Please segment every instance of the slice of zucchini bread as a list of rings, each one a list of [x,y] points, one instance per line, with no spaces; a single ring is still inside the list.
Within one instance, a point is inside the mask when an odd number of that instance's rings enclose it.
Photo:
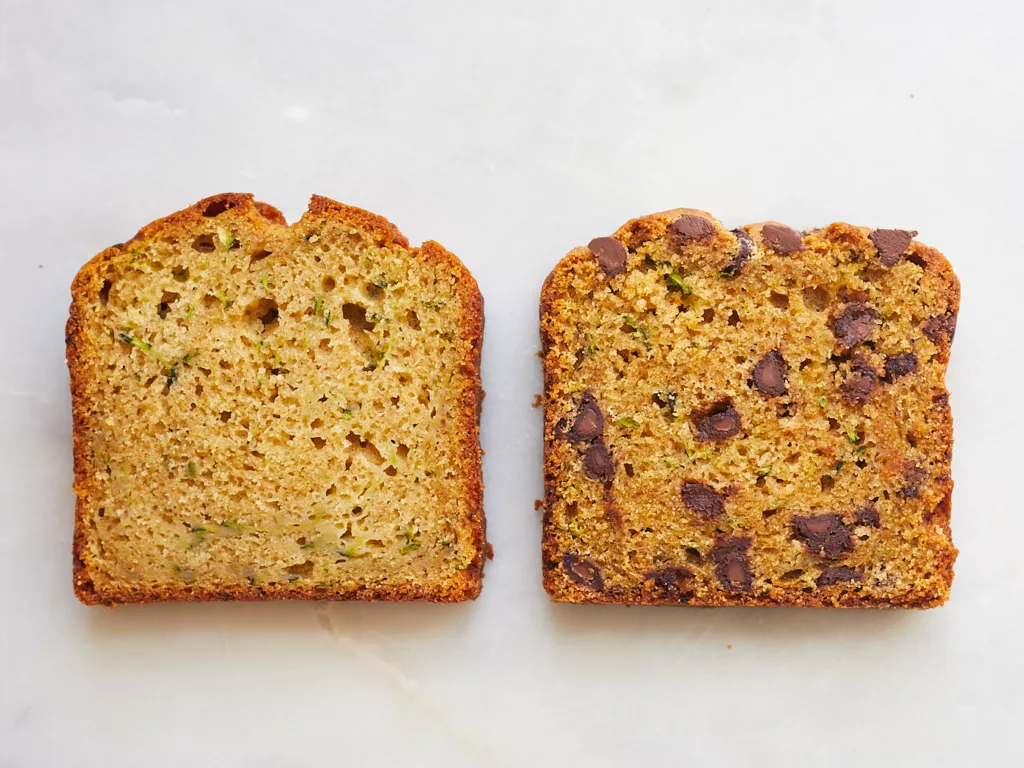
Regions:
[[[479,595],[485,546],[478,420],[482,395],[479,368],[483,324],[481,295],[472,276],[455,256],[433,241],[413,249],[395,227],[381,217],[315,195],[302,219],[289,227],[278,210],[238,193],[212,197],[143,228],[130,242],[109,247],[85,265],[74,280],[66,342],[73,404],[76,511],[73,588],[82,602],[110,604],[162,600],[342,599],[459,601]]]
[[[958,312],[959,283],[942,254],[913,240],[915,231],[858,228],[842,223],[802,233],[773,222],[729,230],[703,211],[680,209],[633,220],[616,232],[570,252],[546,279],[540,300],[545,385],[545,485],[543,555],[544,586],[555,601],[722,605],[875,606],[931,607],[947,600],[956,553],[950,534],[952,419],[944,377]]]

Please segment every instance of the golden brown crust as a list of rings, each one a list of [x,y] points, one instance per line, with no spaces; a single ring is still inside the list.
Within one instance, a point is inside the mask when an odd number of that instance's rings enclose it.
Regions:
[[[461,454],[465,474],[469,487],[470,517],[476,554],[471,564],[464,572],[466,583],[464,595],[459,599],[470,599],[478,596],[481,588],[485,551],[490,545],[486,543],[486,532],[483,505],[482,455],[480,447],[479,429],[483,398],[481,374],[481,359],[484,325],[483,298],[475,279],[456,256],[434,241],[425,241],[418,250],[419,254],[428,261],[451,271],[455,276],[465,310],[466,336],[469,342],[463,350],[461,364],[464,373],[463,406],[459,412],[463,427],[460,431],[464,438]]]
[[[398,246],[404,248],[409,248],[408,239],[389,221],[383,217],[353,206],[349,206],[319,195],[312,195],[305,217],[333,216],[350,223],[359,228],[374,232],[378,239],[376,244],[386,247]]]
[[[540,326],[544,379],[545,428],[544,435],[545,487],[542,552],[543,585],[553,601],[575,603],[716,606],[770,606],[912,608],[928,608],[943,604],[947,599],[957,552],[950,540],[949,522],[952,481],[947,474],[935,479],[935,487],[943,494],[932,512],[924,514],[926,523],[944,528],[946,543],[937,547],[932,564],[936,572],[929,585],[912,588],[903,594],[875,597],[841,584],[820,586],[816,591],[794,591],[762,595],[727,591],[680,595],[678,591],[647,589],[643,584],[630,587],[616,586],[584,586],[567,577],[564,559],[568,552],[554,518],[554,507],[565,481],[564,433],[559,432],[558,419],[564,415],[551,409],[557,388],[561,396],[568,373],[553,349],[561,339],[556,303],[568,301],[571,275],[597,273],[593,251],[582,246],[569,252],[545,279],[540,296]],[[708,251],[738,241],[707,213],[694,209],[674,209],[630,220],[611,236],[632,252],[648,241],[668,238],[667,227],[683,215],[697,216],[712,222],[715,232],[707,237]],[[960,285],[948,261],[939,251],[914,241],[907,252],[907,260],[925,263],[938,282],[944,284],[943,301],[955,318],[959,307]],[[817,231],[800,233],[806,248],[828,241],[846,242],[874,253],[870,228],[837,223]],[[939,396],[948,412],[944,421],[940,420],[938,462],[948,468],[952,447],[952,428],[947,405],[948,394],[943,387]],[[766,247],[762,228],[779,222],[765,222],[742,227],[761,247]],[[939,347],[934,357],[944,367],[949,357],[949,345]],[[895,462],[897,455],[894,451],[888,458]]]
[[[597,593],[583,589],[561,590],[554,587],[549,588],[548,583],[555,583],[545,574],[545,586],[552,600],[556,602],[586,604],[649,605],[684,605],[694,607],[759,607],[854,608],[906,608],[923,609],[941,606],[945,601],[945,597],[930,595],[919,596],[911,594],[892,599],[875,599],[838,591],[832,594],[808,595],[788,595],[780,599],[751,596],[744,597],[722,595],[720,599],[690,599],[683,602],[677,599],[655,596],[645,592],[625,593]]]
[[[468,567],[461,571],[457,580],[426,588],[416,585],[371,587],[361,586],[343,592],[298,585],[241,585],[216,589],[182,586],[167,586],[111,589],[98,594],[85,561],[87,535],[83,519],[87,480],[94,471],[87,448],[89,418],[96,406],[88,396],[88,337],[83,332],[83,311],[93,284],[103,281],[103,270],[128,244],[113,245],[95,256],[80,269],[71,286],[72,300],[66,328],[66,361],[69,368],[72,409],[76,508],[73,544],[73,588],[82,603],[111,605],[161,601],[270,600],[274,599],[457,602],[476,598],[481,591],[485,553],[490,545],[486,542],[479,432],[479,417],[483,394],[480,372],[483,326],[483,303],[477,283],[459,259],[436,242],[427,241],[419,248],[409,249],[410,255],[442,268],[454,277],[465,312],[464,345],[460,359],[465,381],[459,418],[463,426],[459,456],[466,481],[468,517],[475,554]],[[130,242],[156,237],[170,227],[187,227],[228,209],[275,226],[289,226],[278,208],[254,200],[251,194],[226,193],[206,198],[189,207],[142,227]],[[305,215],[291,227],[300,227],[311,218],[340,220],[373,234],[379,246],[408,249],[408,239],[392,224],[381,216],[314,194]]]
[[[317,589],[309,586],[239,586],[214,589],[183,586],[144,588],[136,590],[121,589],[99,596],[89,582],[83,589],[76,578],[76,595],[82,603],[89,605],[106,605],[110,607],[131,603],[235,601],[258,602],[273,600],[300,600],[394,602],[418,601],[440,603],[451,603],[474,599],[479,595],[480,587],[479,581],[474,585],[467,584],[430,590],[419,587],[360,587],[344,592]]]

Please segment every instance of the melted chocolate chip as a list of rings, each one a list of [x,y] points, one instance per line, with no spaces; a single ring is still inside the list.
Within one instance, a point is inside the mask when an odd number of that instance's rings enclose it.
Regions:
[[[646,574],[644,578],[644,583],[653,582],[652,587],[658,590],[676,594],[680,592],[683,583],[693,578],[693,574],[690,569],[680,566],[672,566]]]
[[[871,306],[861,303],[853,303],[846,306],[840,314],[834,318],[831,324],[831,329],[835,337],[841,346],[848,349],[868,339],[875,327],[875,322],[879,317],[878,311]]]
[[[776,349],[765,354],[754,367],[752,375],[752,385],[762,393],[770,397],[781,395],[786,391],[786,384],[785,377],[786,369],[785,362],[780,351]]]
[[[612,276],[622,273],[625,269],[627,258],[627,252],[624,246],[617,240],[611,237],[600,237],[592,240],[588,246],[597,259],[600,266],[607,275]]]
[[[861,526],[880,527],[880,516],[877,508],[870,504],[857,511],[855,519],[855,523]]]
[[[812,553],[828,559],[834,559],[851,550],[853,546],[851,535],[838,514],[825,514],[813,516],[794,517],[792,521],[795,535],[802,540],[808,551]]]
[[[693,240],[705,239],[713,235],[715,231],[714,225],[703,217],[687,214],[683,214],[669,225],[668,229],[678,242]]]
[[[696,439],[700,441],[709,441],[726,439],[738,434],[741,428],[740,415],[729,400],[724,400],[716,403],[708,410],[695,416],[695,420],[697,431]]]
[[[801,235],[794,230],[784,225],[769,224],[762,227],[761,234],[765,242],[775,251],[785,254],[791,254],[800,251],[803,245]]]
[[[915,353],[902,353],[886,358],[885,364],[886,381],[890,382],[900,377],[910,374],[917,370],[918,362]]]
[[[590,392],[584,392],[578,411],[573,424],[567,435],[567,439],[571,442],[587,442],[599,437],[603,434],[604,417],[596,400]]]
[[[864,404],[876,388],[880,377],[868,360],[862,355],[854,355],[850,362],[849,369],[840,388],[846,401],[851,404]]]
[[[905,498],[914,498],[918,497],[921,487],[928,478],[928,473],[922,468],[916,465],[908,469],[905,475],[905,486],[898,491],[899,495]]]
[[[752,585],[753,575],[745,554],[751,545],[751,539],[746,537],[725,537],[717,540],[715,546],[710,552],[708,556],[711,561],[716,563],[715,574],[722,586],[726,589],[733,591],[749,591]]]
[[[957,315],[951,313],[932,317],[923,326],[923,333],[934,343],[938,345],[944,342],[948,345],[952,342],[956,329]]]
[[[599,569],[595,564],[572,553],[568,553],[563,557],[562,566],[571,579],[581,585],[599,591],[603,591],[603,580]]]
[[[584,471],[589,478],[605,482],[613,480],[615,470],[611,456],[607,448],[602,443],[596,443],[587,449],[583,458]]]
[[[835,566],[824,569],[816,581],[816,585],[819,587],[836,585],[837,584],[860,580],[861,575],[856,569],[846,566]]]
[[[723,274],[729,277],[734,277],[740,273],[750,257],[753,242],[749,235],[743,230],[736,229],[731,231],[736,237],[738,241],[738,248],[736,253],[723,271]]]
[[[724,513],[724,496],[705,483],[694,481],[685,481],[682,486],[682,499],[685,506],[699,517],[707,519],[716,517]]]
[[[895,229],[876,229],[868,236],[876,246],[881,263],[887,267],[893,266],[900,261],[910,246],[912,239],[917,235],[917,231],[911,231]]]

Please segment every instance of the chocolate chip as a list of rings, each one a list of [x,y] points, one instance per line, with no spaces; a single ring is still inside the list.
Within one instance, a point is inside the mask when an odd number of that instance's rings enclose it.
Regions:
[[[858,354],[851,359],[848,371],[840,388],[845,400],[851,404],[865,404],[876,388],[879,380],[879,376],[869,361],[862,355]]]
[[[694,481],[685,481],[682,486],[682,499],[685,506],[700,517],[706,519],[720,516],[724,511],[724,496],[705,483]]]
[[[887,267],[893,266],[900,261],[910,246],[912,239],[917,235],[917,231],[911,231],[895,229],[876,229],[868,236],[876,246],[881,263]]]
[[[772,397],[783,394],[786,390],[785,374],[786,370],[785,362],[779,350],[775,349],[765,354],[754,367],[752,377],[753,386],[765,395]]]
[[[877,508],[870,504],[857,511],[855,519],[855,523],[861,526],[880,527],[880,516]]]
[[[777,252],[785,254],[792,254],[802,249],[802,237],[798,232],[784,225],[769,224],[762,227],[761,234],[766,243]]]
[[[573,424],[566,437],[571,442],[587,442],[599,437],[603,433],[604,417],[596,400],[590,392],[584,392]]]
[[[751,544],[751,539],[746,537],[725,537],[717,540],[715,546],[708,555],[709,559],[716,563],[715,574],[724,588],[734,591],[749,591],[752,585],[753,575],[745,553]]]
[[[917,370],[918,362],[915,353],[902,353],[886,358],[885,364],[886,381],[890,382],[898,378],[909,374]]]
[[[914,465],[905,473],[905,486],[898,491],[899,495],[905,498],[917,498],[920,492],[920,488],[928,478],[928,473],[921,467]]]
[[[856,569],[846,566],[834,566],[824,569],[816,581],[817,587],[829,586],[854,581],[860,581],[861,575]]]
[[[588,448],[584,454],[583,461],[585,473],[589,478],[605,482],[611,481],[614,476],[614,465],[608,449],[602,443],[597,443]]]
[[[588,246],[597,259],[599,264],[607,275],[612,276],[622,273],[625,269],[627,258],[627,252],[624,246],[617,240],[611,237],[600,237],[592,240]]]
[[[736,253],[723,271],[723,274],[729,277],[734,277],[740,273],[750,257],[753,242],[749,235],[743,230],[739,229],[730,231],[737,237],[738,243],[738,248]]]
[[[709,410],[696,415],[695,419],[697,430],[697,441],[709,441],[726,439],[738,434],[741,428],[740,415],[729,400],[723,400],[714,404]]]
[[[938,345],[943,343],[950,344],[953,340],[956,328],[957,319],[957,315],[952,313],[931,317],[923,326],[923,332],[932,342]]]
[[[715,233],[714,225],[703,217],[687,214],[683,214],[668,226],[668,230],[678,242],[703,239],[710,237]]]
[[[851,550],[853,546],[851,535],[838,514],[825,514],[813,516],[794,517],[792,522],[795,535],[802,540],[808,551],[828,559],[834,559]]]
[[[572,580],[581,585],[599,591],[603,591],[603,581],[600,571],[595,564],[572,553],[568,553],[563,557],[562,566]]]
[[[846,306],[842,312],[834,318],[831,324],[831,329],[835,337],[841,346],[848,349],[866,340],[871,334],[875,327],[875,322],[879,317],[878,311],[871,306],[861,303],[853,303]]]
[[[645,585],[651,581],[654,589],[678,595],[687,581],[693,578],[693,574],[690,569],[680,566],[672,566],[646,574],[643,580]]]

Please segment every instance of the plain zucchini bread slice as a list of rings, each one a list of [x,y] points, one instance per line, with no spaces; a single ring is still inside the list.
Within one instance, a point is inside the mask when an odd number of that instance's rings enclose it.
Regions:
[[[81,269],[74,282],[66,342],[73,403],[76,510],[73,588],[82,602],[111,604],[160,600],[346,599],[459,601],[479,594],[485,550],[479,426],[482,301],[476,282],[458,259],[434,241],[413,249],[395,227],[379,216],[315,195],[303,217],[289,227],[278,210],[240,193],[213,196],[144,228],[131,240],[104,250]]]

